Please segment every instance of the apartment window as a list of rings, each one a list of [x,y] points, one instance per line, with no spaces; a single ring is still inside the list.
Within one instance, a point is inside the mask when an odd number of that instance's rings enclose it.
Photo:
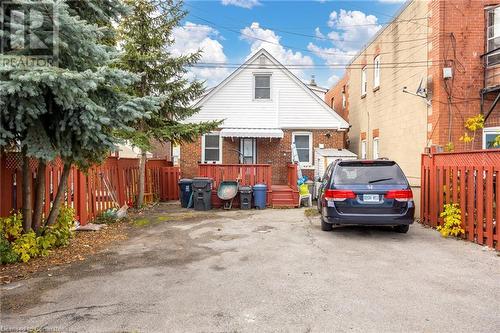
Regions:
[[[365,66],[362,68],[361,79],[361,95],[364,96],[366,95],[367,91],[367,66]]]
[[[381,70],[380,65],[380,55],[379,55],[374,58],[374,80],[373,85],[374,83],[374,88],[378,88],[380,85],[380,74]]]
[[[270,91],[271,90],[270,85],[271,75],[264,75],[260,74],[254,76],[254,85],[255,89],[254,94],[254,98],[259,100],[264,99],[270,99],[271,94]]]
[[[489,127],[483,129],[483,138],[482,142],[483,142],[482,148],[485,149],[499,149],[500,145],[495,146],[494,143],[499,141],[495,139],[498,137],[496,136],[500,136],[500,127]]]
[[[361,143],[361,157],[362,159],[366,159],[367,157],[367,142],[366,140],[362,140]]]
[[[334,109],[334,97],[332,97],[331,100],[331,108]]]
[[[205,134],[202,138],[202,161],[205,163],[222,163],[222,154],[221,150],[222,146],[222,139],[218,133],[211,133],[209,134]]]
[[[343,86],[342,97],[342,109],[345,109],[346,107],[346,101],[345,86]]]
[[[312,165],[312,133],[308,132],[293,132],[292,135],[292,140],[295,145],[297,152],[298,158],[301,165],[308,165],[308,166]]]
[[[373,159],[378,159],[379,157],[379,139],[380,138],[377,137],[373,138],[373,144],[372,142],[373,148]]]
[[[500,52],[494,52],[492,52],[496,50],[500,48],[500,6],[498,6],[487,10],[487,52],[486,61],[488,66],[500,64]]]

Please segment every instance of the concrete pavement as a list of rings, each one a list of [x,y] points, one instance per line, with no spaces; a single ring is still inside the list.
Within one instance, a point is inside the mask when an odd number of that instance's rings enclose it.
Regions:
[[[408,234],[399,234],[383,228],[342,227],[330,232],[321,232],[318,217],[306,218],[303,209],[251,211],[214,211],[196,214],[184,221],[172,222],[171,207],[161,206],[150,218],[154,223],[138,230],[131,239],[83,262],[54,271],[51,277],[44,274],[21,283],[17,288],[2,290],[2,309],[1,324],[3,328],[41,328],[62,331],[108,332],[123,331],[156,332],[307,332],[345,331],[374,332],[492,332],[500,329],[500,258],[496,253],[467,242],[441,238],[437,232],[414,223]]]

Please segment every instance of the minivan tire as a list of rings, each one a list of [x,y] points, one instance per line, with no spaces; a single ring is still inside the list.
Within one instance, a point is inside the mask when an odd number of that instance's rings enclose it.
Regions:
[[[395,227],[394,230],[399,233],[407,233],[409,230],[409,225],[399,225]]]
[[[324,231],[332,231],[333,227],[333,225],[324,221],[322,217],[321,222],[321,230]]]

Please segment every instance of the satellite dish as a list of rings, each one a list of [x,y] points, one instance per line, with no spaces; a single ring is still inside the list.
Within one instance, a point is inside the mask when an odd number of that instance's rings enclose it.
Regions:
[[[426,98],[427,96],[426,88],[423,87],[423,78],[421,78],[421,80],[416,92],[416,95]]]

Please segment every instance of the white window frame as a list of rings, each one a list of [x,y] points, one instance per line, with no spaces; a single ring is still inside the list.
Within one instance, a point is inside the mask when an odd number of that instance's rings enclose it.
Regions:
[[[366,159],[367,157],[367,140],[365,139],[363,140],[361,140],[361,159]]]
[[[344,110],[346,107],[346,95],[344,90],[342,93],[342,109]]]
[[[216,164],[221,164],[222,162],[223,143],[223,139],[219,132],[213,132],[205,134],[202,137],[202,163],[211,164],[215,163]],[[219,160],[215,161],[206,161],[205,158],[205,136],[207,135],[218,135],[219,137]]]
[[[484,129],[483,127],[482,142],[482,149],[492,149],[486,147],[486,134],[495,134],[500,135],[500,127],[485,127]],[[496,147],[499,148],[500,148],[500,147]]]
[[[367,92],[367,66],[365,65],[361,70],[361,97],[366,96]]]
[[[374,59],[374,82],[373,80],[374,89],[379,88],[380,86],[380,76],[381,72],[380,63],[380,55],[377,55]]]
[[[378,159],[379,157],[379,143],[380,145],[379,137],[374,137],[372,143],[372,149],[373,159]]]
[[[260,72],[256,73],[253,73],[253,100],[256,101],[265,101],[263,102],[271,101],[272,99],[272,74],[268,72]],[[256,98],[256,77],[258,77],[259,76],[264,76],[269,77],[269,98]]]
[[[313,136],[312,132],[307,132],[301,131],[303,132],[292,132],[292,143],[296,144],[295,143],[295,136],[305,136],[305,135],[309,136],[309,160],[306,162],[300,162],[300,165],[304,167],[308,167],[313,166],[313,148],[312,150],[313,144]]]
[[[497,47],[497,49],[490,48],[490,41],[500,37],[500,24],[495,24],[497,19],[496,11],[500,11],[500,6],[494,6],[486,9],[486,51],[487,53],[491,53],[486,56],[486,65],[489,66],[497,65],[499,63],[498,58],[498,54],[500,51]],[[493,11],[494,18],[494,22],[490,22],[489,15]],[[493,33],[490,31],[493,30]]]

